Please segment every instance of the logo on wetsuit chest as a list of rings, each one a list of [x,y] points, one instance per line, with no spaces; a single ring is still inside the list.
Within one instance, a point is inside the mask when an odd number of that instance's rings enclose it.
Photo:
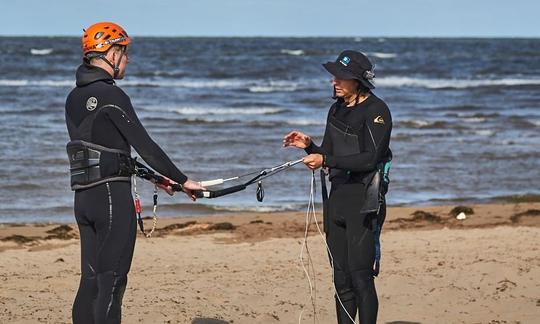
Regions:
[[[97,106],[98,102],[97,98],[93,97],[89,97],[86,103],[86,109],[90,111],[93,111]]]
[[[374,123],[379,124],[385,124],[385,122],[382,116],[378,115],[380,116],[378,116],[374,119]]]

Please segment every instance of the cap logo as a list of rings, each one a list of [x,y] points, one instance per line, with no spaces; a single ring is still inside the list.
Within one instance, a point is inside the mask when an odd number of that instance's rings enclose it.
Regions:
[[[348,65],[350,62],[351,61],[349,57],[348,56],[344,56],[344,57],[340,59],[340,63],[345,66],[349,66]]]
[[[98,102],[97,98],[93,97],[91,97],[87,99],[86,105],[86,109],[89,111],[93,111],[97,106]]]

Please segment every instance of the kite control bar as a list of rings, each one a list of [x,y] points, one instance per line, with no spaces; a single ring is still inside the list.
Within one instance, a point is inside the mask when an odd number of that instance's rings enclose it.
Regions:
[[[257,188],[257,200],[262,202],[264,195],[264,190],[262,186],[262,180],[289,168],[303,161],[303,159],[299,159],[294,161],[289,161],[280,165],[260,171],[257,175],[246,182],[235,186],[218,190],[200,190],[195,192],[196,198],[215,198],[241,191],[245,189],[256,182],[258,183]],[[229,181],[234,180],[258,173],[254,172],[243,175],[226,179],[217,179],[200,182],[203,187],[208,187],[220,184]]]
[[[303,159],[299,159],[294,161],[289,161],[273,167],[265,169],[259,172],[253,172],[231,178],[223,179],[217,179],[199,182],[204,188],[222,184],[229,181],[236,180],[245,177],[255,175],[254,177],[241,184],[217,190],[197,190],[193,192],[197,198],[216,198],[244,190],[249,186],[257,182],[257,197],[258,201],[262,201],[264,197],[264,190],[262,186],[262,180],[292,167],[297,164],[303,161]],[[135,174],[139,177],[148,180],[152,182],[166,187],[170,187],[173,191],[182,191],[182,187],[179,183],[174,183],[169,179],[158,174],[151,169],[140,162],[136,162],[136,169]]]

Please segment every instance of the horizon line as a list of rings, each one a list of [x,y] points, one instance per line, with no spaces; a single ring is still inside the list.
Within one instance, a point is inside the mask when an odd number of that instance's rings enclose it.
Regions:
[[[141,37],[142,38],[344,38],[377,39],[385,38],[392,39],[411,39],[415,38],[420,39],[496,39],[540,39],[540,36],[527,36],[505,35],[492,36],[480,35],[472,35],[464,36],[452,35],[410,36],[399,35],[387,36],[355,36],[349,35],[345,36],[329,35],[278,35],[200,35],[140,35],[134,34],[129,37],[137,38]],[[80,38],[80,35],[50,35],[12,34],[0,34],[0,37],[11,38],[21,37],[25,38],[36,37],[58,38],[62,37],[71,38]]]

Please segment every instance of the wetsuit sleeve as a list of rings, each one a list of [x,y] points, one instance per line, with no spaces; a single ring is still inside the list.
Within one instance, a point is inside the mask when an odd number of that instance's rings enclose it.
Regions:
[[[326,163],[327,167],[348,170],[354,172],[365,172],[375,170],[378,163],[383,160],[388,151],[392,126],[392,122],[390,113],[387,106],[383,104],[383,106],[379,106],[375,109],[370,109],[365,120],[364,144],[365,150],[359,153],[343,156],[338,156],[326,155]]]
[[[329,125],[329,120],[331,108],[328,114],[327,119],[325,131],[322,142],[320,146],[317,146],[312,140],[309,146],[304,149],[307,154],[318,154],[327,155],[331,153],[332,151],[332,144],[328,129]]]
[[[161,174],[181,184],[185,183],[187,178],[172,162],[166,154],[151,138],[144,127],[139,120],[127,95],[123,94],[118,106],[123,110],[111,107],[107,108],[105,112],[111,120],[128,142],[149,165],[151,167]]]

